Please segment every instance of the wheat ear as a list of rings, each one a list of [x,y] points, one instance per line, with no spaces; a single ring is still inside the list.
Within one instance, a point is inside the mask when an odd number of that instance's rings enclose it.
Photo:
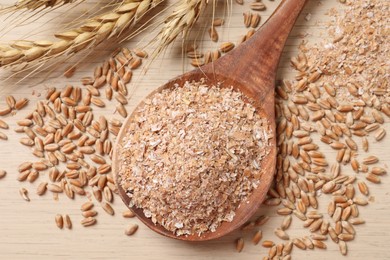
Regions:
[[[164,0],[125,0],[119,4],[110,12],[102,14],[90,19],[86,20],[84,24],[77,28],[64,32],[55,34],[55,37],[61,40],[53,42],[45,40],[43,41],[16,41],[10,44],[0,45],[0,67],[16,65],[24,63],[30,64],[34,62],[41,63],[62,55],[72,55],[81,51],[97,45],[107,39],[121,36],[122,32],[132,26],[147,12]]]
[[[173,41],[182,33],[184,40],[202,12],[208,4],[209,0],[180,0],[178,4],[173,11],[174,12],[165,19],[163,27],[153,41],[156,43],[156,47],[152,54],[153,57],[155,57],[160,53]]]
[[[35,11],[39,9],[51,8],[71,3],[85,1],[83,0],[20,0],[12,6],[4,8],[5,9],[0,10],[0,14],[4,14],[13,12],[26,9],[28,10]]]

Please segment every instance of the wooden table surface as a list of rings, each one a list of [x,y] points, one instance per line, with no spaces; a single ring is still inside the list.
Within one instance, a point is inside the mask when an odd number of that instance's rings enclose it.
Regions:
[[[34,74],[20,83],[15,83],[23,76],[17,75],[13,80],[4,80],[11,74],[0,69],[0,107],[6,106],[4,97],[11,94],[18,98],[27,96],[31,101],[26,108],[14,115],[4,119],[10,126],[10,130],[3,130],[8,135],[9,141],[0,141],[0,168],[8,172],[6,178],[0,180],[0,259],[182,259],[260,259],[269,251],[260,245],[255,246],[250,243],[250,233],[245,236],[247,243],[242,253],[235,253],[234,240],[239,234],[233,234],[218,240],[205,243],[187,243],[166,238],[154,233],[135,219],[125,219],[120,216],[125,207],[117,196],[114,205],[116,216],[110,216],[98,207],[98,225],[84,229],[79,223],[81,219],[80,205],[88,199],[77,197],[73,202],[61,193],[57,202],[48,192],[45,196],[40,197],[35,194],[37,183],[20,183],[16,180],[17,168],[20,163],[34,159],[28,148],[19,144],[20,135],[12,131],[16,126],[16,121],[23,118],[34,109],[37,100],[42,100],[47,87],[52,86],[63,88],[67,82],[78,86],[80,77],[93,75],[93,67],[102,62],[113,49],[107,46],[101,48],[91,56],[83,60],[72,79],[67,79],[54,73],[47,79],[45,73]],[[349,250],[347,258],[340,255],[337,245],[331,241],[327,242],[328,250],[312,250],[302,251],[295,248],[292,253],[293,259],[390,259],[390,223],[389,218],[390,212],[389,179],[383,176],[381,185],[370,185],[372,200],[368,207],[360,208],[361,216],[366,220],[366,224],[356,227],[357,233],[356,239],[348,245]],[[343,5],[334,0],[321,1],[313,0],[306,7],[288,41],[280,67],[279,78],[293,77],[287,60],[297,52],[297,46],[301,40],[300,34],[307,34],[307,40],[315,42],[326,36],[325,24],[330,18],[324,14],[330,8],[342,9]],[[145,76],[139,70],[131,84],[134,92],[130,100],[129,111],[144,96],[170,78],[192,68],[182,59],[179,41],[151,64]],[[67,13],[66,17],[60,16],[67,8],[60,8],[44,17],[30,20],[25,27],[16,27],[8,33],[0,32],[1,41],[20,39],[27,35],[36,39],[57,30],[56,22],[60,19],[70,20],[80,14],[79,10],[85,11],[100,1],[90,1]],[[249,0],[243,7],[233,4],[232,15],[227,27],[220,32],[222,39],[236,42],[245,31],[242,20],[242,12],[249,10],[248,6]],[[263,227],[264,237],[278,241],[273,234],[274,229],[280,225],[282,217],[276,215],[276,208],[263,207],[258,213],[271,216],[270,221]],[[390,158],[390,139],[386,138],[382,141],[371,145],[371,153],[379,156],[382,162],[387,163]],[[56,227],[54,217],[57,213],[70,215],[74,223],[73,230],[61,230]],[[302,227],[302,222],[294,217],[292,226],[289,230],[290,236],[309,235],[308,231]],[[133,237],[124,236],[124,229],[128,223],[138,223],[141,227]],[[118,117],[114,112],[114,107],[110,105],[97,111],[102,114],[109,118]],[[20,187],[29,188],[31,202],[23,201],[18,192]],[[263,22],[279,2],[264,0],[269,9],[262,16]],[[319,211],[326,212],[326,207],[329,197],[321,196]],[[206,33],[203,44],[204,48],[214,47],[218,45],[209,41]],[[142,38],[138,38],[123,45],[133,47]],[[322,152],[331,155],[335,152],[321,145]],[[1,4],[10,5],[17,0],[3,0]],[[56,72],[63,72],[63,68],[56,68]],[[388,119],[385,128],[390,131]],[[224,1],[220,1],[221,11]],[[36,84],[39,80],[44,82]],[[2,16],[0,21],[6,17]]]

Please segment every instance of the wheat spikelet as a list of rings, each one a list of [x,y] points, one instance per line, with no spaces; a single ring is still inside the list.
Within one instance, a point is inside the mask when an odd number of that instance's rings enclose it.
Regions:
[[[107,39],[121,36],[122,32],[132,26],[147,12],[164,0],[125,0],[119,4],[110,12],[102,14],[90,19],[86,20],[84,24],[77,28],[54,35],[59,41],[52,42],[47,40],[39,41],[16,41],[10,44],[0,44],[0,67],[24,64],[30,65],[33,63],[42,63],[50,59],[64,55],[71,55],[95,46]]]
[[[153,52],[152,56],[155,57],[160,53],[174,40],[182,33],[184,40],[195,23],[199,17],[202,12],[208,4],[209,0],[180,0],[178,5],[174,9],[172,14],[165,19],[163,27],[158,34],[155,39],[157,46]]]
[[[33,11],[37,10],[41,8],[50,8],[71,3],[85,1],[83,0],[19,0],[15,5],[5,8],[2,10],[0,10],[0,14],[3,14],[25,9]]]

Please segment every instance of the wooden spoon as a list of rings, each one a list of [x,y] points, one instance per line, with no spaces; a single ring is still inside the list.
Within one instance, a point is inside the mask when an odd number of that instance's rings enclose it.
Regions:
[[[232,87],[240,91],[253,102],[262,117],[266,117],[275,134],[274,90],[276,73],[280,57],[287,38],[294,24],[307,0],[283,0],[270,18],[248,41],[243,43],[235,50],[214,62],[206,65],[175,78],[153,92],[149,96],[164,89],[173,87],[176,83],[181,86],[188,81],[198,81],[204,77],[207,83],[211,85],[222,82],[224,86]],[[145,217],[142,209],[131,208],[139,219],[150,228],[158,233],[172,238],[189,241],[204,241],[218,238],[240,227],[252,217],[264,200],[274,177],[276,157],[276,136],[272,140],[272,146],[270,152],[262,161],[262,175],[260,184],[249,197],[249,203],[243,201],[236,211],[232,222],[223,222],[215,232],[206,232],[201,235],[177,236],[160,225],[155,225],[150,218]],[[134,113],[134,111],[125,121],[118,135],[113,157],[113,170],[119,193],[124,203],[129,206],[130,199],[120,184],[120,177],[118,173],[120,168],[118,152],[121,148],[121,141],[125,137],[128,126]],[[137,106],[143,106],[142,102]]]

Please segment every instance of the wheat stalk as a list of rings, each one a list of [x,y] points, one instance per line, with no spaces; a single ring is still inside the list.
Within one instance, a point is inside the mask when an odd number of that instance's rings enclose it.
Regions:
[[[173,41],[181,34],[183,35],[183,40],[187,37],[190,30],[197,20],[204,9],[208,5],[209,0],[181,0],[178,5],[174,9],[172,14],[165,19],[163,27],[153,41],[155,41],[157,46],[153,52],[152,57],[156,57],[160,53]]]
[[[26,63],[30,66],[32,62],[41,63],[59,56],[64,55],[71,55],[95,46],[107,39],[121,36],[122,32],[135,24],[147,12],[164,0],[126,0],[119,4],[111,11],[87,20],[80,27],[64,32],[55,34],[55,37],[61,40],[53,42],[45,40],[41,41],[16,41],[10,44],[6,44],[0,45],[0,67],[15,65]]]
[[[3,35],[6,33],[11,31],[12,29],[23,25],[30,21],[31,18],[37,19],[42,16],[52,11],[65,6],[72,6],[66,10],[69,11],[86,0],[20,0],[13,5],[0,10],[0,15],[10,14],[10,16],[4,19],[4,22],[0,25],[4,26],[0,31]]]
[[[41,8],[51,8],[57,6],[64,5],[69,3],[73,3],[82,0],[19,0],[15,5],[5,8],[2,10],[0,10],[0,14],[3,14],[25,9],[33,11],[37,10]]]

